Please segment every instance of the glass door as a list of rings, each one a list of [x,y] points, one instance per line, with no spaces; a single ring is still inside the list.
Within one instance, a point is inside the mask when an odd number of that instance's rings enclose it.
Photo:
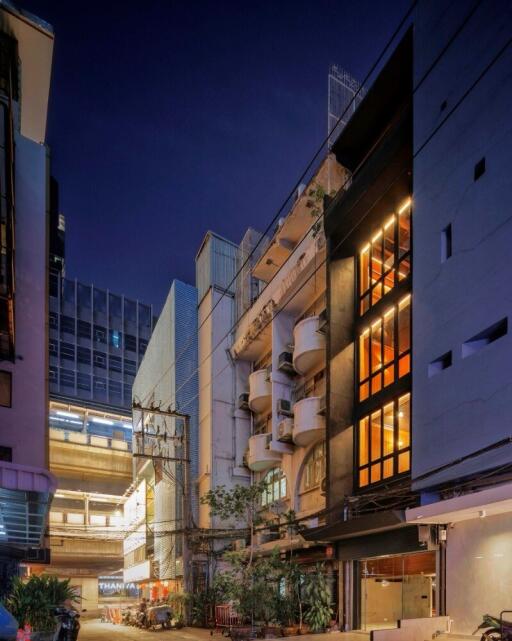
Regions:
[[[436,553],[432,551],[405,555],[387,556],[364,559],[360,560],[361,627],[364,631],[397,627],[399,619],[432,617],[435,613],[435,593]]]

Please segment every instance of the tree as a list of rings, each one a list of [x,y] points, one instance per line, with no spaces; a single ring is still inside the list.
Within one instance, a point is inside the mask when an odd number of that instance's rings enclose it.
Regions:
[[[265,522],[261,513],[261,498],[268,485],[265,480],[248,486],[236,485],[229,491],[224,485],[218,486],[210,490],[200,498],[202,504],[209,505],[211,516],[218,516],[225,521],[234,521],[245,525],[244,530],[250,534],[250,548],[249,565],[252,564],[254,552],[254,539],[255,527]]]

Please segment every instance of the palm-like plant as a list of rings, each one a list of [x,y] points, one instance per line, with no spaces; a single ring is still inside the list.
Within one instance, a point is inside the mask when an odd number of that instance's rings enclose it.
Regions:
[[[20,626],[28,622],[34,630],[44,632],[53,630],[55,626],[55,620],[52,610],[66,601],[77,602],[78,598],[74,590],[70,585],[69,579],[61,580],[54,576],[48,575],[32,575],[26,582],[18,577],[14,578],[10,592],[5,602],[6,607],[17,620]]]
[[[331,606],[331,596],[327,585],[324,568],[322,564],[317,564],[314,572],[305,575],[305,584],[304,586],[305,600],[308,606],[304,619],[310,626],[313,632],[323,632],[329,623],[333,613]]]

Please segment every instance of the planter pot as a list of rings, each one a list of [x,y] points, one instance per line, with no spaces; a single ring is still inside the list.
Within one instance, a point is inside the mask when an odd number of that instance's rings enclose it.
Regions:
[[[261,628],[258,626],[242,625],[244,626],[232,626],[229,630],[229,635],[232,641],[248,641],[256,638],[261,635]]]
[[[293,626],[285,626],[282,628],[282,632],[283,636],[296,636],[300,634],[299,628],[298,624]]]
[[[263,638],[268,639],[276,638],[282,636],[282,628],[278,626],[264,626],[262,631],[263,633]]]

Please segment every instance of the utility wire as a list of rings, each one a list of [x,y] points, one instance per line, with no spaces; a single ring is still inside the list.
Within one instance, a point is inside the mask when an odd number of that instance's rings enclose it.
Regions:
[[[477,0],[462,22],[435,59],[434,59],[412,91],[411,97],[418,91],[433,70],[445,54],[453,42],[464,28],[480,5],[483,0]],[[371,147],[349,177],[339,189],[338,194],[342,194],[345,188],[354,178],[357,175],[380,142],[386,135],[391,125],[388,125]],[[198,366],[185,382],[179,387],[177,391],[187,384],[192,376],[199,371],[200,366],[210,358],[213,354],[236,329],[243,318],[239,318],[204,358]],[[287,259],[277,271],[273,278],[275,278],[298,249],[300,242],[294,248]],[[445,121],[442,121],[427,140],[422,144],[425,146]],[[304,238],[313,229],[318,220],[317,218],[305,233]],[[187,407],[191,402],[189,399],[183,407]],[[324,260],[318,267],[322,267],[325,262]],[[420,148],[413,157],[415,157],[421,150]]]
[[[221,291],[221,295],[203,320],[198,326],[193,335],[171,365],[166,369],[156,384],[166,375],[168,371],[174,367],[192,344],[192,341],[199,336],[199,332],[229,290],[248,263],[269,231],[270,231],[308,173],[328,143],[330,138],[357,98],[372,75],[378,67],[395,39],[411,15],[419,0],[414,0],[411,4],[400,21],[398,25],[360,84],[359,88],[349,102],[343,112],[329,132],[327,136],[321,143],[299,178],[264,231],[261,237],[250,252],[227,286]]]

